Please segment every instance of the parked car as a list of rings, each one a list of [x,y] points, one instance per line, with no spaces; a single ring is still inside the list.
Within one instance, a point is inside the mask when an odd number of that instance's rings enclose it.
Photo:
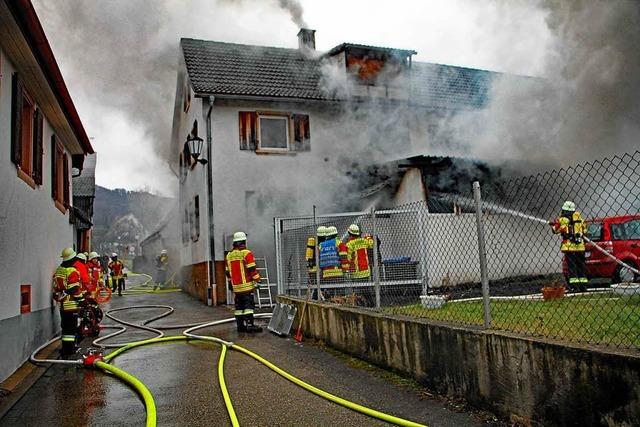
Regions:
[[[588,226],[587,237],[600,247],[625,263],[637,269],[640,265],[640,214],[586,220]],[[640,276],[621,266],[613,260],[594,248],[592,243],[586,243],[586,253],[587,273],[589,278],[611,278],[614,283],[640,281]],[[567,276],[566,258],[563,258],[563,274]]]

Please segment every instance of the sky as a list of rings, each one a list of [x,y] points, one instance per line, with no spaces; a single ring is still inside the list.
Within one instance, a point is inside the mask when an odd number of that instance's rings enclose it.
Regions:
[[[186,37],[241,43],[296,48],[298,26],[282,4],[297,3],[283,0],[57,0],[33,0],[34,4],[87,132],[98,155],[96,182],[103,187],[145,190],[164,195],[176,195],[176,180],[165,159],[171,128],[179,38]],[[534,76],[543,75],[553,37],[546,20],[548,12],[535,1],[503,0],[432,0],[422,1],[300,0],[301,14],[297,19],[316,31],[317,50],[327,50],[343,41],[417,50],[414,60],[457,65]]]

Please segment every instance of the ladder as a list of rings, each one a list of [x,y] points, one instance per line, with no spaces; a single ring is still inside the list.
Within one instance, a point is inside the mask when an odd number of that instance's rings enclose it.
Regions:
[[[261,277],[260,283],[260,288],[256,291],[256,296],[258,307],[261,308],[264,306],[269,307],[273,307],[274,305],[272,298],[269,276],[266,258],[255,258],[256,268]]]

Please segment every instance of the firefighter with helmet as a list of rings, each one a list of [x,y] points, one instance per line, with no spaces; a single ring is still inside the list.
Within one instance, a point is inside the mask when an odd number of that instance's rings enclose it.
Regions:
[[[374,245],[373,238],[369,235],[362,236],[360,228],[357,224],[351,224],[348,229],[348,233],[349,237],[346,244],[350,269],[350,279],[356,281],[369,281],[371,276],[371,271],[369,255],[369,250],[373,249]]]
[[[568,270],[568,283],[570,288],[585,291],[588,282],[585,255],[585,246],[584,235],[587,231],[587,227],[580,213],[576,209],[575,203],[571,201],[566,201],[562,206],[560,217],[553,221],[549,222],[554,234],[559,234],[562,236],[561,251],[564,254]]]
[[[118,258],[118,254],[114,252],[111,257],[111,262],[109,262],[108,267],[110,271],[112,286],[112,291],[115,292],[117,287],[119,297],[122,296],[122,292],[125,288],[124,269],[124,264]]]
[[[168,254],[166,249],[162,249],[159,256],[156,259],[156,278],[154,286],[154,290],[155,290],[162,286],[167,280],[167,272],[169,259]]]
[[[337,228],[334,226],[328,226],[326,232],[325,240],[319,244],[319,264],[321,271],[321,279],[324,281],[335,282],[339,282],[343,280],[345,275],[349,270],[348,252],[345,244],[337,237]]]
[[[84,294],[81,282],[80,274],[74,266],[77,254],[73,248],[65,248],[61,254],[62,261],[59,267],[55,271],[53,279],[53,296],[54,300],[60,303],[61,320],[62,338],[62,355],[66,356],[74,354],[77,350],[78,328],[78,314],[81,306],[84,302]]]
[[[244,232],[236,232],[233,236],[233,250],[228,253],[225,258],[225,273],[230,282],[232,290],[234,294],[235,306],[235,316],[238,332],[262,332],[262,328],[254,325],[254,297],[253,293],[254,289],[259,288],[259,283],[261,278],[257,270],[255,259],[253,253],[246,247],[247,237]]]
[[[307,263],[308,279],[308,285],[313,288],[311,298],[315,299],[317,292],[316,286],[317,284],[316,277],[317,279],[317,268],[318,268],[316,260],[316,246],[322,243],[326,238],[328,226],[319,226],[316,231],[317,239],[316,236],[312,236],[308,237],[305,253],[305,258]]]

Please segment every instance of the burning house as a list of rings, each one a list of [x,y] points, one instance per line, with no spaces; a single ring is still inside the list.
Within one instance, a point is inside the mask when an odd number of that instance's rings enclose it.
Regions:
[[[215,300],[222,302],[227,300],[223,261],[234,231],[247,231],[252,250],[273,266],[273,217],[310,213],[315,205],[321,211],[339,211],[362,203],[360,178],[370,166],[387,162],[389,158],[405,158],[428,152],[436,140],[449,138],[438,126],[444,117],[485,106],[493,72],[413,61],[416,51],[344,43],[326,52],[315,51],[315,31],[303,29],[298,33],[299,49],[246,45],[189,39],[181,39],[171,144],[173,156],[172,165],[179,178],[179,221],[181,225],[180,257],[186,289],[204,300],[207,286],[217,284]]]

